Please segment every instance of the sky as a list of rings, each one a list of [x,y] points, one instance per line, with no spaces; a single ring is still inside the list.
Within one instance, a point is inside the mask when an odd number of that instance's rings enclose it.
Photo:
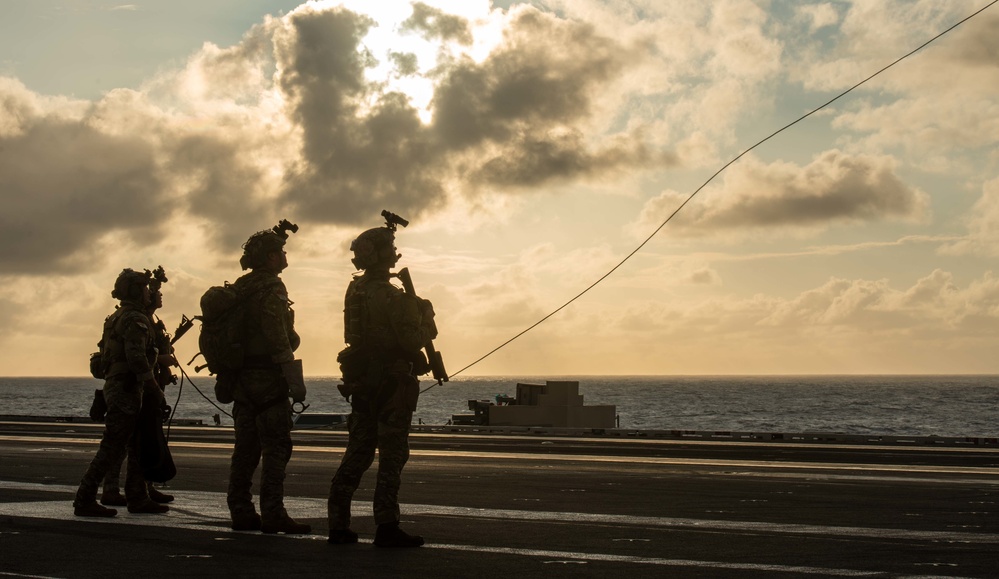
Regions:
[[[343,294],[353,274],[348,244],[363,230],[381,225],[380,210],[390,210],[411,221],[396,241],[420,295],[434,302],[445,364],[454,374],[561,306],[612,269],[682,207],[643,248],[599,285],[528,333],[464,371],[463,375],[878,374],[999,374],[999,6],[991,7],[919,52],[740,158],[683,205],[721,167],[769,134],[816,108],[985,5],[991,0],[837,0],[828,2],[744,0],[347,1],[195,0],[0,0],[0,376],[83,376],[114,301],[109,294],[121,268],[167,270],[162,317],[171,331],[183,315],[195,316],[205,289],[240,277],[241,244],[284,217],[301,227],[288,241],[289,268],[282,274],[294,305],[306,375],[339,375],[335,355],[343,346]],[[196,329],[176,345],[183,363],[197,352]]]

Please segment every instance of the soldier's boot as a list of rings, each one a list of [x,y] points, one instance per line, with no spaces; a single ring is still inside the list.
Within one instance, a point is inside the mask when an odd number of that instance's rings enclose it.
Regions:
[[[379,524],[376,530],[374,545],[378,547],[393,548],[409,548],[424,546],[424,538],[420,536],[410,535],[400,529],[398,522],[391,523]]]
[[[127,506],[128,513],[139,514],[162,514],[169,511],[169,507],[165,505],[159,504],[148,499],[146,499],[142,502],[134,503]]]
[[[152,483],[147,483],[147,491],[150,499],[157,503],[163,504],[172,502],[174,499],[174,495],[165,494],[161,492],[152,485]]]
[[[358,534],[348,529],[339,529],[337,530],[330,530],[328,539],[328,543],[333,544],[353,544],[358,542]]]
[[[105,507],[97,503],[96,500],[88,501],[74,500],[73,504],[75,516],[88,517],[113,517],[117,515],[117,510]]]
[[[307,524],[299,523],[285,514],[283,517],[275,519],[266,519],[262,521],[260,529],[263,533],[268,534],[282,533],[287,534],[306,534],[311,533],[311,526]]]
[[[102,494],[100,500],[100,504],[107,506],[127,506],[126,498],[121,494],[120,490],[105,490]]]
[[[261,518],[259,514],[255,512],[250,512],[248,513],[231,513],[231,529],[238,531],[256,531],[261,530]]]

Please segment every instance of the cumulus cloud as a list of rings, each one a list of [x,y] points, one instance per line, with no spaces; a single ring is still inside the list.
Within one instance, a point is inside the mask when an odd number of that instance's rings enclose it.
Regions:
[[[604,145],[587,132],[593,94],[625,69],[634,57],[634,51],[596,33],[591,26],[547,15],[525,6],[510,12],[502,42],[481,63],[465,56],[447,60],[434,71],[436,87],[431,106],[434,120],[426,125],[410,101],[402,94],[383,91],[365,78],[365,71],[377,64],[360,44],[374,21],[343,9],[321,10],[301,9],[290,15],[277,35],[280,86],[302,135],[302,159],[287,172],[283,200],[311,219],[336,223],[354,223],[389,205],[413,216],[444,207],[450,194],[473,194],[482,187],[495,191],[513,191],[557,181],[600,178],[626,168],[657,167],[671,158],[649,149],[637,133],[610,136]],[[460,30],[467,30],[464,19],[445,19],[441,13],[418,4],[406,27],[451,38]]]
[[[716,373],[734,370],[766,373],[821,372],[938,372],[944,368],[963,367],[967,371],[987,371],[986,360],[999,330],[999,280],[990,272],[962,286],[949,271],[935,270],[908,287],[897,288],[888,280],[834,278],[789,298],[760,294],[745,298],[710,298],[695,304],[674,304],[636,300],[625,305],[624,312],[607,312],[603,343],[612,348],[616,337],[629,336],[629,344],[659,344],[644,354],[660,360],[654,372],[673,367],[674,371]],[[612,355],[630,357],[626,350]]]
[[[921,154],[920,169],[944,172],[980,150],[994,148],[999,138],[999,69],[995,65],[997,54],[994,39],[999,30],[999,13],[985,11],[859,90],[852,102],[842,103],[833,124],[834,128],[852,131],[861,136],[869,150],[900,148]],[[806,88],[817,90],[841,90],[852,85],[973,12],[975,7],[966,2],[945,3],[929,2],[865,2],[850,3],[842,26],[830,40],[811,40],[799,50],[807,56],[797,72]]]
[[[831,279],[825,285],[805,292],[793,299],[779,303],[767,317],[760,320],[760,324],[784,327],[807,326],[851,326],[858,330],[893,330],[915,333],[928,326],[939,328],[954,329],[971,317],[996,314],[995,304],[999,294],[999,287],[990,273],[964,290],[958,287],[951,273],[941,270],[935,270],[905,290],[894,290],[887,280],[857,280]]]
[[[427,39],[438,39],[446,41],[455,41],[462,45],[472,45],[473,37],[468,20],[462,17],[449,14],[440,9],[433,7],[421,2],[413,2],[413,14],[402,23],[401,31],[406,32],[412,31],[423,34]]]
[[[968,236],[941,248],[941,253],[955,255],[974,255],[995,256],[999,255],[999,178],[984,183],[982,195],[972,208],[968,218]]]
[[[95,102],[46,99],[11,79],[0,80],[0,186],[12,199],[12,207],[1,219],[5,244],[17,239],[17,251],[0,259],[0,273],[77,272],[105,240],[116,239],[148,244],[161,240],[166,220],[189,216],[196,224],[209,224],[209,240],[230,252],[252,231],[279,217],[337,225],[368,223],[385,206],[412,218],[446,208],[461,198],[514,193],[555,183],[604,179],[624,171],[672,164],[672,156],[652,147],[640,131],[607,132],[594,126],[593,98],[637,59],[639,50],[597,33],[593,26],[521,6],[499,17],[504,36],[490,52],[475,60],[461,51],[473,40],[474,22],[418,2],[402,28],[438,42],[455,44],[460,50],[440,53],[437,68],[423,74],[414,54],[388,52],[376,57],[363,42],[377,22],[349,9],[309,3],[280,18],[270,17],[247,32],[239,43],[223,49],[208,42],[179,69],[161,73],[137,91],[116,89]],[[410,97],[369,76],[381,57],[391,60],[399,76],[424,75],[433,82],[432,121],[424,120]]]
[[[703,192],[701,197],[688,204],[669,224],[670,234],[701,235],[730,230],[796,230],[823,229],[831,224],[892,219],[917,220],[927,218],[930,198],[923,192],[908,185],[895,174],[895,160],[885,156],[851,155],[832,149],[822,154],[804,167],[784,162],[765,164],[753,157],[747,157],[731,168],[720,187]],[[638,223],[639,231],[649,231],[667,218],[687,196],[668,191],[646,203]]]
[[[0,243],[6,248],[0,262],[0,273],[78,272],[87,268],[96,260],[97,242],[110,231],[127,232],[132,239],[148,243],[162,237],[158,227],[170,213],[164,193],[162,172],[153,147],[138,135],[110,135],[92,127],[88,116],[72,118],[31,114],[40,108],[39,103],[25,102],[23,91],[4,91],[12,85],[8,82],[0,86],[0,100],[5,101],[5,110],[14,110],[18,119],[17,128],[0,136],[0,189],[4,196],[4,210],[0,217]]]

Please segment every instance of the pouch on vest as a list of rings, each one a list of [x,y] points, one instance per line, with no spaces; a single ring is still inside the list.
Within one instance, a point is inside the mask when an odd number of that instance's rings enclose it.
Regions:
[[[217,401],[224,404],[232,403],[234,400],[234,392],[236,381],[235,376],[229,372],[223,372],[216,375],[216,381],[214,389]]]
[[[348,347],[340,351],[337,356],[337,361],[344,381],[355,381],[361,378],[368,369],[370,358],[365,348],[352,346]]]
[[[91,354],[89,362],[91,374],[94,378],[102,380],[105,379],[105,375],[102,352],[98,351]]]

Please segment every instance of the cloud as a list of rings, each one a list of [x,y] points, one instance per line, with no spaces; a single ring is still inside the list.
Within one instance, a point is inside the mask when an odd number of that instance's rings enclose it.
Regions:
[[[690,273],[686,281],[691,284],[696,285],[721,285],[721,280],[720,275],[713,269],[709,267],[704,267]]]
[[[980,149],[991,150],[999,141],[999,68],[995,67],[997,50],[993,39],[999,31],[999,14],[986,10],[857,91],[852,99],[839,104],[833,128],[858,133],[868,150],[904,149],[920,155],[920,169],[941,172],[958,165]],[[855,2],[850,4],[841,28],[828,39],[810,39],[797,49],[805,57],[793,76],[799,78],[808,90],[838,91],[849,87],[973,12],[968,3],[942,3],[921,1],[914,4],[909,2]]]
[[[930,332],[930,328],[951,331],[982,315],[992,317],[999,315],[999,283],[989,274],[964,289],[958,287],[951,273],[939,269],[918,280],[913,286],[903,290],[892,289],[888,281],[830,279],[825,285],[805,292],[796,298],[780,303],[760,324],[789,328],[799,326],[851,326],[855,331],[872,330],[905,332],[913,335]]]
[[[624,139],[601,150],[595,151],[589,150],[580,132],[553,131],[547,134],[526,134],[517,145],[489,159],[471,175],[471,182],[508,188],[530,188],[548,183],[589,177],[593,179],[612,177],[629,168],[635,168],[673,165],[677,162],[674,155],[655,151],[640,141]]]
[[[441,10],[420,2],[413,2],[413,14],[404,22],[400,28],[402,32],[416,32],[421,33],[428,39],[439,39],[445,41],[455,41],[462,45],[472,45],[473,37],[468,20],[462,17],[448,14]]]
[[[908,185],[895,174],[895,160],[886,156],[850,155],[833,149],[820,155],[804,168],[784,161],[765,164],[753,157],[747,157],[729,170],[720,186],[707,191],[683,208],[669,224],[669,233],[679,235],[698,235],[737,230],[821,230],[833,224],[898,219],[914,221],[927,218],[930,200],[925,193]],[[650,231],[672,213],[687,196],[668,191],[645,203],[636,231]]]
[[[952,255],[982,255],[990,257],[999,256],[999,177],[986,182],[983,186],[982,195],[972,208],[967,219],[968,235],[964,238],[940,248],[941,253]]]
[[[486,196],[521,194],[554,184],[605,180],[625,172],[675,164],[675,157],[651,145],[642,131],[601,129],[593,99],[641,58],[643,48],[599,34],[593,26],[523,6],[490,16],[504,33],[492,50],[472,59],[470,44],[481,23],[418,3],[403,28],[452,47],[437,54],[440,61],[429,73],[409,53],[372,54],[364,39],[377,24],[372,18],[346,9],[308,3],[282,17],[269,17],[249,30],[237,44],[222,48],[208,42],[180,68],[161,72],[137,90],[114,89],[95,102],[41,97],[13,79],[0,79],[0,183],[14,198],[14,209],[3,216],[5,243],[17,239],[17,252],[0,258],[0,273],[77,272],[100,252],[102,243],[154,244],[162,240],[166,221],[185,218],[207,230],[212,247],[230,253],[252,232],[281,216],[321,224],[352,225],[367,223],[385,207],[413,218],[459,206],[473,206]],[[387,81],[369,77],[381,57],[394,62],[397,76],[419,77],[434,83],[429,121],[407,95],[391,90]]]
[[[813,32],[823,28],[835,25],[839,22],[839,15],[835,7],[829,3],[822,3],[795,7],[795,9],[800,17],[807,19],[810,31]]]
[[[150,243],[160,239],[163,233],[159,227],[171,214],[163,186],[164,178],[153,147],[140,136],[109,134],[94,128],[88,115],[79,118],[32,114],[41,108],[39,103],[27,101],[23,92],[6,90],[11,84],[0,85],[0,99],[6,102],[4,109],[18,111],[17,129],[0,136],[0,189],[4,194],[4,210],[0,217],[0,242],[6,249],[0,259],[0,274],[46,273],[53,271],[68,273],[86,270],[99,261],[100,241],[111,231],[125,232],[132,241]]]
[[[631,299],[619,309],[604,311],[601,347],[584,364],[602,358],[631,360],[646,371],[711,373],[740,372],[769,373],[806,373],[939,372],[961,367],[966,372],[989,372],[988,355],[999,332],[999,281],[991,272],[961,286],[948,271],[935,270],[908,287],[897,288],[888,280],[831,278],[825,283],[789,297],[759,294],[744,298],[710,298],[695,304]],[[560,330],[566,341],[579,334],[579,325],[566,323]],[[615,350],[617,342],[629,345]]]
[[[437,85],[432,102],[433,122],[425,125],[410,100],[400,93],[386,92],[364,75],[376,62],[360,45],[374,21],[344,9],[318,10],[305,6],[287,17],[275,36],[280,74],[279,86],[287,102],[290,116],[302,134],[301,159],[288,170],[281,200],[310,219],[331,223],[358,223],[386,206],[415,217],[445,207],[451,194],[475,195],[480,187],[507,193],[556,182],[602,178],[625,169],[659,167],[672,159],[648,148],[638,133],[605,136],[589,132],[592,96],[628,66],[636,52],[596,33],[590,25],[557,18],[523,6],[510,12],[502,43],[480,63],[466,56],[445,61],[433,73]],[[444,22],[441,13],[418,6],[407,26],[423,28]]]

